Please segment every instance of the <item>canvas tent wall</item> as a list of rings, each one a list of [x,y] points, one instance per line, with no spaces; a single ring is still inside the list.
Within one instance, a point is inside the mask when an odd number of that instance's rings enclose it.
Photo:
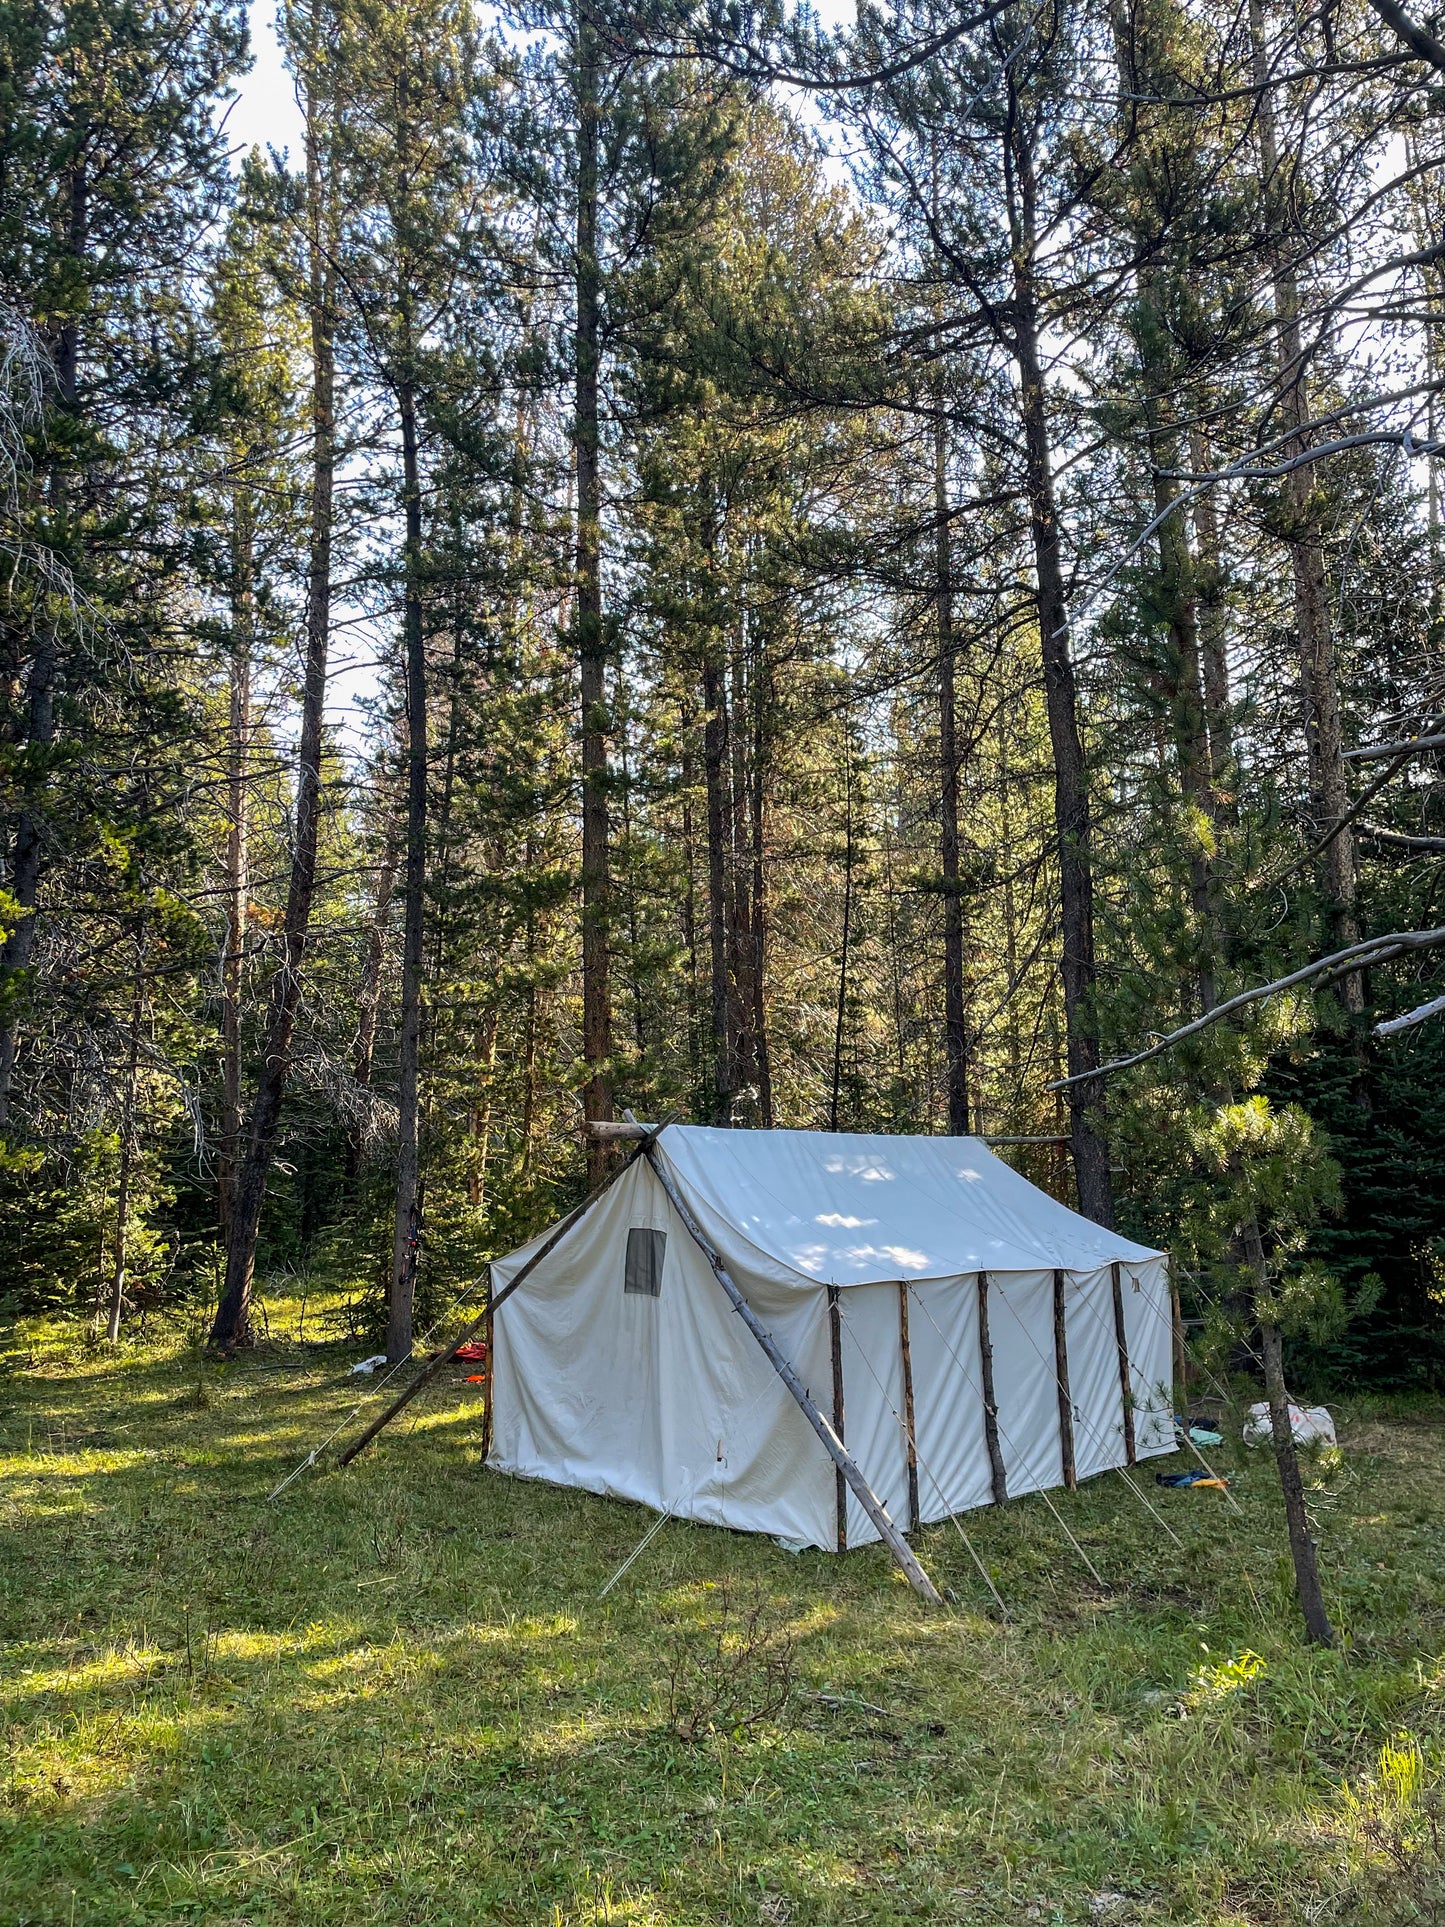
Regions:
[[[993,1493],[982,1390],[979,1275],[984,1276],[999,1443],[1010,1497],[1062,1483],[1064,1456],[1055,1320],[1056,1274],[1060,1274],[1069,1412],[1078,1477],[1126,1462],[1126,1409],[1138,1458],[1173,1449],[1169,1394],[1171,1328],[1165,1258],[1063,1208],[974,1140],[666,1127],[650,1153],[821,1409],[833,1412],[837,1344],[845,1443],[893,1520],[906,1528],[990,1502]],[[840,1532],[836,1471],[802,1413],[733,1308],[647,1159],[638,1159],[594,1205],[495,1316],[491,1464],[499,1470],[639,1501],[661,1511],[828,1548],[859,1545],[879,1536],[850,1492]],[[498,1294],[542,1238],[492,1265]],[[1125,1344],[1117,1343],[1115,1265]]]

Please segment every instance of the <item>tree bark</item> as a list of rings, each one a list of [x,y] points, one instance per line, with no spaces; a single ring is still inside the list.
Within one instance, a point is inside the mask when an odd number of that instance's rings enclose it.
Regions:
[[[404,618],[407,739],[407,822],[404,885],[403,971],[399,1055],[397,1176],[387,1334],[387,1360],[394,1364],[410,1356],[412,1345],[412,1313],[420,1245],[419,1146],[419,1083],[425,926],[428,731],[426,654],[421,594],[422,522],[416,396],[409,365],[412,352],[409,311],[403,298],[404,326],[403,354],[408,364],[396,388],[402,431],[405,544]]]
[[[725,687],[711,642],[703,667],[704,723],[704,765],[706,796],[709,915],[710,1005],[713,1054],[713,1123],[730,1127],[735,1084],[729,1008],[727,931],[728,925],[728,870],[725,833],[730,812],[726,792],[728,765],[728,717]]]
[[[248,905],[249,758],[251,715],[253,529],[246,505],[238,503],[233,568],[232,615],[227,752],[227,836],[224,863],[226,922],[222,968],[222,1107],[217,1186],[218,1221],[222,1243],[228,1242],[243,1151],[242,1102],[242,1000]]]
[[[116,1239],[106,1340],[112,1344],[118,1342],[127,1278],[128,1236],[135,1144],[134,1114],[143,990],[141,933],[136,934],[136,956],[125,1086],[123,1099],[116,1214]]]
[[[309,80],[306,86],[306,184],[312,372],[312,470],[304,678],[295,811],[295,834],[278,964],[269,995],[262,1069],[253,1106],[245,1161],[238,1182],[227,1251],[226,1275],[210,1336],[212,1345],[228,1350],[251,1340],[250,1305],[262,1201],[289,1074],[315,881],[320,809],[320,775],[329,635],[334,481],[334,292],[329,261],[330,236],[320,134],[322,107]]]
[[[1046,706],[1055,770],[1055,821],[1058,840],[1066,1042],[1070,1076],[1080,1076],[1097,1067],[1101,1053],[1093,997],[1096,977],[1090,837],[1091,819],[1071,652],[1051,459],[1047,402],[1038,347],[1038,295],[1034,275],[1036,197],[1031,149],[1015,111],[1005,154],[1010,176],[1009,208],[1013,247],[1014,351],[1019,373],[1027,487],[1037,583],[1038,615]],[[1079,1207],[1083,1214],[1106,1226],[1113,1222],[1113,1197],[1108,1148],[1101,1131],[1099,1080],[1069,1086],[1070,1131]]]
[[[1224,597],[1224,562],[1218,514],[1212,490],[1195,497],[1193,512],[1196,532],[1199,633],[1203,693],[1216,817],[1226,821],[1232,816],[1235,767]],[[1207,433],[1196,424],[1190,429],[1190,459],[1197,474],[1210,472],[1213,457]]]
[[[27,685],[24,739],[27,746],[26,770],[13,847],[9,890],[21,913],[0,949],[0,993],[29,968],[33,947],[43,861],[50,753],[55,741],[55,698],[60,666],[58,642],[53,623],[43,619],[35,643]],[[88,251],[90,182],[85,160],[77,159],[68,170],[65,251],[75,265],[77,281],[83,284],[85,259]],[[61,408],[72,417],[78,412],[80,340],[79,323],[72,314],[56,331],[54,345],[56,389]],[[18,1036],[13,1002],[6,1000],[6,1016],[0,1023],[0,1128],[7,1122]],[[63,508],[66,487],[57,471],[52,478],[56,495]]]
[[[10,889],[20,913],[0,952],[0,990],[6,990],[29,966],[34,940],[43,852],[48,753],[55,741],[54,704],[59,655],[53,633],[48,627],[37,641],[28,679],[25,736],[28,753],[25,798],[18,816],[11,870]],[[0,1127],[7,1121],[18,1036],[12,1005],[6,1005],[9,1013],[0,1025]]]
[[[1322,832],[1341,822],[1349,808],[1349,794],[1343,750],[1336,662],[1314,468],[1308,464],[1293,468],[1284,481],[1285,538],[1293,571],[1304,733],[1313,813]],[[1310,411],[1300,319],[1300,295],[1294,266],[1277,244],[1271,258],[1275,302],[1276,344],[1282,416],[1291,434],[1282,451],[1286,460],[1308,453]],[[1275,203],[1283,188],[1262,0],[1249,0],[1249,20],[1263,191],[1269,227],[1275,228]],[[1329,910],[1330,948],[1344,948],[1358,940],[1354,837],[1347,825],[1331,838],[1323,853],[1321,877]],[[1350,974],[1341,983],[1341,999],[1352,1016],[1363,1011],[1364,989],[1360,974]]]
[[[832,1070],[829,1129],[835,1132],[839,1130],[842,1068],[847,1008],[847,994],[853,912],[854,882],[854,827],[852,739],[846,708],[843,715],[845,796],[845,844],[844,897]]]
[[[741,1123],[757,1121],[757,1061],[754,1025],[756,1002],[753,967],[755,944],[751,888],[750,782],[748,769],[750,733],[747,727],[750,705],[745,668],[745,639],[736,633],[732,636],[731,685],[731,813],[728,825],[729,863],[729,1022],[732,1039],[735,1098],[745,1101]]]
[[[752,693],[754,719],[751,782],[750,834],[752,867],[752,951],[753,1031],[756,1057],[758,1121],[762,1129],[773,1129],[773,1104],[766,992],[767,928],[768,911],[765,862],[765,754],[768,737],[765,721],[765,703],[770,687],[759,663],[754,670]]]
[[[1297,1594],[1310,1641],[1332,1647],[1336,1640],[1324,1602],[1314,1542],[1310,1530],[1297,1454],[1291,1428],[1282,1362],[1282,1338],[1277,1326],[1263,1322],[1259,1327],[1270,1411],[1273,1443],[1284,1501]]]
[[[588,1122],[612,1118],[610,1060],[612,1051],[608,945],[609,885],[607,754],[609,726],[605,686],[606,657],[600,571],[601,535],[599,389],[600,268],[597,236],[599,151],[599,54],[596,30],[579,0],[575,29],[577,130],[575,393],[574,439],[577,485],[575,585],[581,707],[583,1052],[588,1074],[583,1089],[584,1117]],[[609,1154],[603,1140],[587,1135],[589,1182],[596,1184],[605,1171]]]
[[[940,804],[948,1133],[969,1134],[969,1057],[965,984],[964,923],[960,876],[960,762],[957,734],[956,685],[956,639],[953,616],[951,552],[947,476],[947,430],[940,382],[933,429],[935,556],[935,599],[939,656]]]
[[[367,1090],[371,1086],[388,923],[395,884],[397,851],[395,839],[397,825],[389,821],[385,832],[361,976],[356,995],[357,1027],[352,1049],[353,1075],[358,1086]],[[348,1175],[354,1177],[361,1164],[363,1145],[359,1124],[348,1134]]]

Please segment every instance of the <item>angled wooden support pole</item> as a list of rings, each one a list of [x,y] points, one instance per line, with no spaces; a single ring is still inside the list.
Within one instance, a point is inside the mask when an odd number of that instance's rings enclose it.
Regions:
[[[768,1358],[915,1591],[931,1604],[943,1604],[940,1594],[831,1425],[812,1400],[789,1361],[730,1276],[718,1253],[713,1249],[673,1183],[654,1156],[649,1145],[644,1152],[653,1171],[681,1221],[743,1321]]]
[[[362,1433],[339,1457],[339,1466],[347,1466],[453,1359],[460,1348],[479,1331],[486,1329],[490,1339],[493,1314],[559,1244],[603,1193],[649,1149],[653,1138],[650,1134],[613,1173],[568,1214],[501,1291],[493,1295],[489,1283],[487,1304],[482,1313],[460,1332],[450,1347],[428,1362],[392,1403]],[[489,1452],[491,1436],[491,1404],[494,1393],[493,1355],[489,1344],[486,1435]]]

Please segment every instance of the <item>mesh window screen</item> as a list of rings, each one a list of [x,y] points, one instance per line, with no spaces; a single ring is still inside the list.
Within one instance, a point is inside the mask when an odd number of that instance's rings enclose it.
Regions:
[[[633,1227],[628,1230],[624,1287],[626,1293],[655,1296],[660,1296],[667,1234],[659,1230]]]

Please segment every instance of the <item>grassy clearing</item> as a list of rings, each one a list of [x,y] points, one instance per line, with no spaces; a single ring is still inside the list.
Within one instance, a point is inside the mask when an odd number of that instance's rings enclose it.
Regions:
[[[1445,1855],[1434,1792],[1445,1743],[1445,1405],[1345,1409],[1340,1464],[1317,1472],[1312,1496],[1344,1652],[1321,1655],[1299,1643],[1271,1462],[1226,1446],[1243,1518],[1212,1492],[1156,1494],[1185,1547],[1174,1547],[1112,1477],[1058,1503],[1112,1589],[1101,1595],[1037,1498],[966,1520],[1013,1616],[996,1624],[963,1544],[947,1526],[921,1535],[924,1562],[961,1602],[949,1615],[926,1611],[875,1548],[838,1560],[672,1521],[604,1601],[598,1592],[651,1522],[638,1508],[479,1474],[476,1387],[443,1385],[351,1472],[308,1474],[271,1507],[266,1492],[354,1403],[353,1349],[274,1347],[221,1367],[178,1340],[102,1355],[40,1330],[13,1340],[0,1417],[0,1603],[8,1760],[0,1812],[0,1920],[67,1927],[147,1922],[313,1927],[367,1922],[724,1923],[967,1922],[1397,1923],[1445,1920]],[[793,1686],[780,1713],[744,1725],[783,1671]],[[740,1654],[730,1631],[753,1618],[756,1645]]]

